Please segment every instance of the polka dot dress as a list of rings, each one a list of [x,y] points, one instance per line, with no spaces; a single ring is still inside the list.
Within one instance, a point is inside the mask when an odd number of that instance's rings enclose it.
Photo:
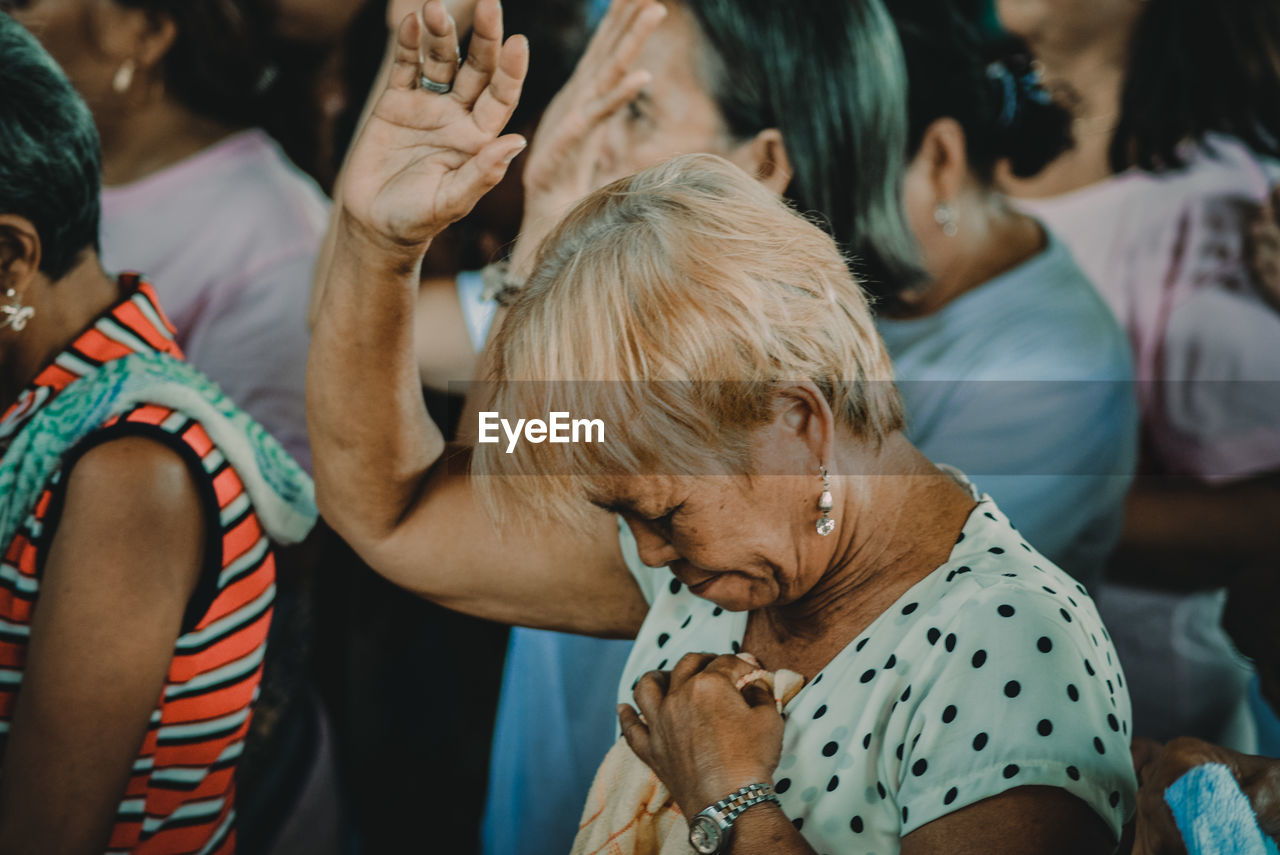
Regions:
[[[943,815],[1015,787],[1035,785],[1063,788],[1091,806],[1116,836],[1134,808],[1136,784],[1129,757],[1130,703],[1123,674],[1108,636],[1085,589],[1028,546],[987,496],[981,497],[946,563],[911,589],[811,680],[787,706],[782,756],[774,780],[784,811],[818,853],[897,854],[901,837]],[[670,668],[687,652],[736,653],[746,627],[746,614],[726,611],[690,593],[667,572],[644,566],[624,525],[622,551],[652,606],[624,672],[618,700],[631,703],[631,686],[645,671]]]

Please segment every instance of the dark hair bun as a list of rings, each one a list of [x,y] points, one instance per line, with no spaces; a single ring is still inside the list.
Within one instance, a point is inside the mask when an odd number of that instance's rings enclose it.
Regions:
[[[994,148],[997,155],[1008,160],[1011,171],[1016,177],[1025,178],[1036,175],[1073,144],[1071,132],[1072,117],[1069,111],[1055,101],[1049,91],[1043,86],[1038,69],[1025,54],[1015,54],[998,59],[987,66],[987,76],[995,106]]]

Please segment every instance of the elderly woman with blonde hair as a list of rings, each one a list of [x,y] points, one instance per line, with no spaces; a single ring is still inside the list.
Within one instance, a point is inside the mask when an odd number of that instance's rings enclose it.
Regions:
[[[861,291],[832,240],[735,167],[709,155],[681,158],[602,188],[575,208],[542,246],[535,272],[491,346],[495,380],[485,407],[510,423],[561,412],[602,422],[601,442],[545,442],[546,431],[450,452],[422,406],[414,363],[412,314],[419,260],[430,240],[496,183],[524,140],[499,134],[518,96],[528,51],[520,36],[503,42],[495,5],[479,14],[469,62],[456,65],[456,42],[442,8],[434,2],[400,26],[397,66],[350,158],[346,192],[311,353],[309,401],[319,503],[331,523],[376,570],[400,585],[457,610],[518,625],[637,639],[619,691],[621,732],[691,821],[690,839],[698,852],[1109,852],[1133,806],[1134,780],[1127,751],[1130,706],[1121,670],[1088,595],[1023,540],[995,505],[954,471],[937,468],[906,441],[890,366]],[[737,654],[748,651],[764,668],[797,671],[807,682],[781,711],[750,682],[756,667]]]

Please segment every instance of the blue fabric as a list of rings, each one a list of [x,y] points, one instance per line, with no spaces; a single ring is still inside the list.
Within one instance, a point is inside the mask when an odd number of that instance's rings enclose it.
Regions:
[[[1015,269],[976,288],[925,319],[879,322],[897,371],[910,421],[908,435],[929,458],[959,467],[1000,506],[1033,546],[1091,588],[1119,534],[1122,506],[1136,460],[1137,415],[1128,342],[1114,318],[1063,245],[1053,239],[1044,252]],[[614,698],[630,645],[517,628],[511,638],[493,748],[483,842],[485,855],[560,855],[569,850],[594,773],[615,738]],[[459,284],[465,312],[467,299],[479,299]]]
[[[1124,499],[1136,464],[1138,419],[1129,346],[1123,331],[1063,244],[1052,237],[1044,253],[966,293],[930,316],[906,320],[879,319],[877,323],[893,360],[908,419],[907,436],[930,459],[955,466],[992,497],[1033,546],[1094,591],[1107,557],[1119,537]]]
[[[1207,764],[1191,769],[1166,789],[1165,796],[1189,855],[1280,855],[1275,842],[1262,833],[1252,807],[1228,767],[1222,764]]]

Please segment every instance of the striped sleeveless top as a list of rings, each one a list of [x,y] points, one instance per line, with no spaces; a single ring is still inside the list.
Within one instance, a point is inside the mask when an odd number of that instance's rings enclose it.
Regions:
[[[56,533],[66,474],[87,449],[122,436],[143,436],[162,442],[180,454],[196,477],[209,533],[201,576],[187,610],[162,693],[151,714],[149,727],[116,815],[108,852],[139,855],[218,854],[235,852],[234,770],[243,747],[260,681],[275,591],[275,568],[272,550],[240,480],[199,424],[166,407],[143,404],[104,423],[68,455],[0,559],[0,771],[16,698],[21,688],[32,613],[38,602],[44,558]],[[159,309],[153,289],[134,275],[121,276],[123,300],[98,319],[48,365],[0,419],[0,454],[30,417],[68,385],[105,362],[147,349],[181,357],[172,327]]]

